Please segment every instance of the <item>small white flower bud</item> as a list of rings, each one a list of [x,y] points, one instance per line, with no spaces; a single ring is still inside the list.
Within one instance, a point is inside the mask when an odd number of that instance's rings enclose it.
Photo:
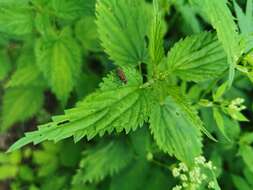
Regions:
[[[208,183],[208,188],[210,189],[214,189],[215,187],[215,183],[216,182],[212,181]]]
[[[205,164],[205,167],[211,170],[213,169],[213,165],[211,161],[209,161],[209,162]]]
[[[207,178],[208,177],[204,174],[202,174],[201,177],[202,180],[206,180]]]
[[[183,172],[187,172],[188,170],[188,168],[186,164],[184,163],[180,163],[179,165],[179,169],[183,171]]]
[[[200,156],[195,158],[195,163],[198,164],[203,164],[207,161],[206,160],[203,156]]]
[[[172,171],[172,175],[175,177],[181,176],[180,175],[180,170],[178,168],[174,168]]]
[[[187,181],[188,179],[186,175],[185,174],[181,174],[180,177],[181,180],[183,181]]]

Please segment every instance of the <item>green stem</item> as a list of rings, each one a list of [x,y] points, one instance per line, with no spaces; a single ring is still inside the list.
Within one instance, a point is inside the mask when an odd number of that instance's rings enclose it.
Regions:
[[[153,159],[149,161],[151,161],[151,162],[163,168],[167,169],[171,171],[171,168],[167,165],[163,163]]]

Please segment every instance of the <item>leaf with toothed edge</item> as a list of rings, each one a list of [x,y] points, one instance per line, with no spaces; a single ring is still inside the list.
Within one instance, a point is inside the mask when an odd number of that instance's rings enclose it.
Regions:
[[[219,40],[222,44],[225,51],[227,55],[227,60],[229,64],[229,85],[231,86],[234,79],[236,65],[242,53],[242,49],[240,41],[240,37],[238,33],[238,28],[233,18],[233,16],[229,8],[227,0],[193,0],[191,1],[197,4],[202,10],[205,14],[214,28],[216,29],[218,38]]]
[[[150,128],[156,142],[160,149],[167,153],[174,156],[178,159],[190,165],[194,162],[194,158],[200,155],[202,146],[201,141],[201,134],[200,130],[192,121],[189,116],[171,96],[168,96],[165,100],[164,104],[162,105],[157,102],[154,106],[151,113],[150,120]]]
[[[55,141],[56,142],[69,137],[73,136],[76,142],[86,136],[89,140],[98,135],[103,136],[106,132],[111,133],[115,130],[116,132],[120,132],[124,130],[128,134],[131,130],[135,130],[146,121],[149,114],[149,91],[140,87],[142,84],[142,79],[140,74],[135,69],[127,67],[123,69],[128,80],[127,84],[123,83],[114,72],[109,75],[100,86],[100,89],[86,98],[73,109],[66,110],[64,115],[53,117],[50,123],[40,126],[37,131],[26,133],[25,136],[10,147],[9,151],[13,151],[20,148],[25,145],[32,142],[37,144],[47,140]]]
[[[168,59],[167,66],[170,71],[177,76],[184,80],[189,81],[199,82],[219,77],[228,67],[227,61],[226,54],[222,46],[218,40],[216,34],[211,33],[207,32],[202,32],[202,33],[190,36],[176,43],[170,51],[168,55]]]
[[[178,88],[174,87],[167,88],[170,95],[174,100],[181,108],[182,110],[190,121],[200,130],[204,133],[207,137],[215,142],[217,142],[217,141],[212,135],[205,127],[203,123],[198,114],[197,110],[191,104],[187,97],[181,94]]]

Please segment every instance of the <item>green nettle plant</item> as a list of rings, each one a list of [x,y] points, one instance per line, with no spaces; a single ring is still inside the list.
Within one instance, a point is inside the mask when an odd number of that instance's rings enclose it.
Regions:
[[[52,190],[109,190],[161,190],[165,189],[180,190],[232,190],[253,190],[253,133],[251,127],[252,114],[253,51],[253,1],[204,0],[53,0],[0,0],[0,78],[3,92],[1,108],[1,134],[14,134],[14,139],[19,138],[25,130],[25,135],[9,147],[8,154],[0,153],[0,180],[11,179],[8,185],[13,190]],[[18,150],[31,142],[35,145],[43,143],[38,149],[28,148]],[[49,122],[51,114],[55,115]],[[37,130],[33,126],[38,124]]]

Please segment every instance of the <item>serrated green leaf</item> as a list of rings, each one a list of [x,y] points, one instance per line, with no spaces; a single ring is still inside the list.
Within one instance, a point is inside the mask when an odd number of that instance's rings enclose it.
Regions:
[[[1,1],[0,4],[0,31],[3,32],[14,35],[23,35],[32,33],[33,27],[33,13],[31,7],[29,7],[28,2],[29,1],[23,0],[16,2],[18,1],[9,0],[11,1]]]
[[[81,160],[80,167],[77,173],[74,178],[73,183],[75,184],[79,184],[89,182],[98,182],[102,180],[107,176],[109,175],[113,175],[121,170],[128,165],[133,158],[133,152],[130,147],[126,144],[126,142],[118,140],[116,140],[109,142],[105,142],[94,148],[85,152],[84,158]]]
[[[174,87],[170,87],[169,89],[168,87],[168,91],[171,97],[173,97],[174,101],[179,105],[190,121],[201,131],[209,138],[214,141],[217,141],[209,132],[205,127],[203,124],[202,120],[200,118],[196,109],[192,106],[190,101],[189,101],[188,97],[185,96],[180,93],[179,89]]]
[[[56,94],[57,98],[63,102],[63,104],[66,103],[70,93],[75,85],[75,81],[78,76],[80,72],[81,64],[81,54],[79,46],[75,40],[71,37],[71,33],[67,27],[61,33],[59,36],[51,36],[51,38],[42,38],[37,41],[36,46],[36,54],[37,64],[40,69],[44,75],[44,76],[48,81],[52,91]]]
[[[3,98],[3,103],[1,121],[2,119],[1,126],[1,131],[5,130],[12,125],[17,122],[22,122],[28,119],[38,112],[41,108],[42,107],[44,98],[43,97],[43,89],[39,87],[29,87],[25,88],[24,87],[20,88],[11,88],[6,90],[4,95]]]
[[[136,65],[143,62],[147,62],[148,51],[146,47],[145,40],[145,36],[148,32],[149,20],[149,13],[147,10],[147,5],[141,0],[113,0],[109,1],[105,0],[101,0],[97,2],[96,10],[98,30],[99,36],[102,43],[101,44],[105,51],[116,64],[121,66],[128,65]]]
[[[235,72],[235,67],[241,55],[242,51],[240,45],[240,40],[239,36],[237,32],[238,28],[233,19],[233,16],[227,5],[227,0],[193,0],[193,2],[197,3],[202,9],[203,11],[207,16],[210,22],[215,29],[216,29],[219,41],[221,42],[227,55],[227,59],[230,66],[229,79],[229,85],[231,85],[233,81]]]
[[[125,68],[124,71],[128,81],[127,84],[120,80],[118,76],[114,73],[113,73],[106,78],[98,91],[92,94],[79,103],[75,108],[65,111],[65,115],[53,117],[51,122],[45,125],[39,127],[38,131],[27,133],[25,137],[21,139],[12,146],[9,151],[15,150],[31,142],[37,144],[43,141],[48,140],[58,141],[69,137],[74,136],[76,142],[77,141],[86,136],[90,139],[99,134],[101,136],[107,132],[110,133],[114,131],[120,132],[124,130],[128,133],[129,131],[134,130],[143,125],[144,121],[146,121],[149,114],[149,98],[148,91],[139,87],[142,85],[142,79],[140,74],[135,69]]]
[[[182,108],[172,97],[168,96],[165,101],[163,105],[161,105],[158,103],[155,104],[152,110],[150,118],[150,128],[157,144],[163,151],[170,154],[175,156],[178,159],[189,164],[193,163],[195,157],[201,154],[201,136],[200,129],[197,127],[195,125],[187,114]]]
[[[167,65],[169,70],[182,79],[188,81],[193,81],[197,82],[215,78],[219,76],[226,70],[228,66],[226,62],[226,56],[224,51],[222,47],[218,41],[215,34],[204,32],[199,34],[188,37],[183,40],[179,41],[171,50],[168,55],[168,60]]]

